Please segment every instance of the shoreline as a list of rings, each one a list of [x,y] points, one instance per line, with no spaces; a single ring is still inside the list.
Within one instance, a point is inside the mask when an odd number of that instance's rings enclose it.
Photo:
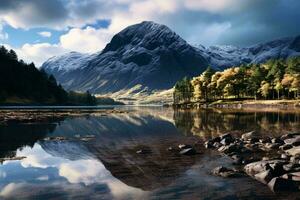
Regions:
[[[300,109],[300,100],[232,100],[234,101],[226,100],[217,100],[219,101],[209,102],[196,102],[177,104],[175,104],[171,105],[175,108],[183,109],[198,108],[221,108],[240,109],[246,109],[253,108],[257,109],[264,108],[285,109]]]

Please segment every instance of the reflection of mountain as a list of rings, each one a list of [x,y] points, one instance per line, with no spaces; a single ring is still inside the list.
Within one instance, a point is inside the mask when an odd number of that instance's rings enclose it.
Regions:
[[[114,176],[128,185],[146,190],[158,188],[170,184],[177,177],[184,172],[195,162],[195,158],[191,157],[178,156],[168,151],[167,147],[186,140],[179,132],[172,123],[146,114],[141,114],[134,113],[125,115],[120,114],[98,117],[92,116],[69,119],[61,123],[50,136],[64,136],[72,139],[75,134],[84,135],[96,135],[95,139],[88,142],[84,142],[76,140],[55,142],[53,141],[40,143],[43,149],[48,153],[57,157],[63,157],[72,160],[87,157],[93,157],[99,159],[110,172]],[[151,149],[151,153],[147,155],[136,154],[136,151],[144,148]]]
[[[234,110],[208,110],[202,109],[204,110],[190,111],[186,111],[178,110],[174,112],[174,120],[177,128],[181,129],[185,134],[190,134],[197,135],[202,137],[207,138],[231,131],[244,132],[253,130],[257,130],[263,134],[280,135],[286,132],[292,132],[300,130],[300,112],[265,112]]]
[[[23,124],[18,123],[14,124],[11,124],[7,126],[0,126],[0,158],[3,157],[14,157],[17,149],[26,146],[31,146],[31,147],[39,140],[45,137],[46,135],[54,130],[56,126],[56,124]]]

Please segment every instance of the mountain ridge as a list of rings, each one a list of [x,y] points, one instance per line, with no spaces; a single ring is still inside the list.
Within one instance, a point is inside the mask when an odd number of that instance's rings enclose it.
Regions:
[[[73,52],[73,56],[59,57],[52,58],[45,62],[42,67],[46,72],[54,75],[57,79],[65,88],[74,90],[83,91],[88,90],[95,94],[118,94],[118,96],[123,96],[119,93],[128,93],[129,90],[131,94],[145,93],[148,94],[158,91],[172,88],[176,81],[186,76],[191,77],[196,76],[205,70],[209,66],[216,70],[222,70],[229,67],[252,63],[261,63],[272,58],[286,58],[300,55],[300,36],[294,37],[288,37],[241,48],[234,46],[219,46],[204,47],[200,45],[197,47],[191,45],[166,26],[152,22],[144,21],[144,22],[130,26],[115,35],[102,51],[92,54],[82,54]]]

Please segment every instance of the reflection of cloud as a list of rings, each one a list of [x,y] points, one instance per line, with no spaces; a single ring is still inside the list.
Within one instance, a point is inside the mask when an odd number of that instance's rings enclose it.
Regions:
[[[3,178],[5,178],[7,174],[5,174],[7,173],[0,170],[0,179]]]
[[[41,176],[37,178],[37,180],[42,181],[48,181],[49,180],[49,176],[45,175],[46,176]]]
[[[86,160],[82,159],[73,161],[62,158],[52,156],[43,150],[43,149],[39,144],[35,144],[33,148],[26,147],[23,149],[17,151],[17,156],[25,156],[26,158],[20,161],[21,165],[25,168],[32,167],[46,169],[44,168],[52,167],[57,168],[59,175],[67,179],[69,183],[74,184],[78,184],[82,183],[86,186],[89,186],[93,184],[106,184],[109,188],[112,196],[116,199],[138,198],[143,196],[147,193],[139,189],[128,186],[111,175],[111,174],[105,167],[102,163],[97,160],[88,159]],[[11,194],[12,191],[17,190],[24,190],[20,187],[24,188],[24,184],[17,184],[13,183],[8,185],[2,190],[0,194],[4,196],[5,195]],[[44,181],[50,180],[48,175],[37,177],[37,180]]]
[[[6,197],[13,197],[15,192],[17,191],[15,190],[19,190],[24,187],[25,183],[10,183],[6,185],[0,192],[0,196],[8,198]]]
[[[65,163],[64,163],[59,166],[59,175],[64,177],[71,183],[84,183],[85,185],[89,185],[98,182],[102,182],[108,179],[109,179],[110,174],[109,173],[105,168],[103,164],[94,160],[79,160],[71,162]]]
[[[25,156],[26,158],[21,161],[21,165],[26,168],[30,167],[45,168],[52,167],[56,167],[62,163],[63,161],[64,163],[64,159],[58,157],[54,157],[44,151],[40,145],[36,144],[35,144],[33,148],[26,147],[21,150],[22,151],[18,150],[17,152],[17,156]]]

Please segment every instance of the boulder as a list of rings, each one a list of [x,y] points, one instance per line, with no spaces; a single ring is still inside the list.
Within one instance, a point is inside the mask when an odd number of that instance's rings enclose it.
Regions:
[[[281,166],[286,163],[286,161],[280,160],[265,160],[263,161],[259,161],[247,164],[244,168],[245,172],[250,176],[254,177],[256,174],[269,170],[274,170],[274,167],[277,165]],[[273,167],[273,168],[271,167],[272,165]]]
[[[226,178],[229,177],[238,177],[242,175],[240,172],[235,171],[231,169],[229,169],[225,167],[221,166],[220,166],[218,167],[217,167],[212,170],[212,174],[218,176]]]
[[[293,145],[291,144],[285,144],[281,146],[278,148],[281,150],[287,150],[293,148]]]
[[[274,192],[291,191],[298,191],[298,187],[296,183],[294,181],[286,179],[279,177],[275,177],[268,183],[268,187]]]
[[[222,139],[220,143],[223,145],[228,145],[234,142],[234,139],[229,137],[226,137]]]
[[[231,144],[227,146],[223,146],[218,149],[218,151],[222,152],[226,154],[229,154],[234,152],[235,153],[239,152],[240,148],[238,145],[234,144]]]
[[[210,148],[214,148],[213,143],[210,139],[209,141],[206,141],[204,145],[205,147],[205,148],[209,149]]]
[[[294,181],[298,184],[300,184],[300,172],[293,172],[295,173],[291,173],[285,174],[283,175],[282,178]]]
[[[295,146],[300,146],[300,136],[297,136],[292,138],[286,139],[285,138],[284,143],[289,144]]]
[[[261,139],[260,138],[259,142],[264,143],[271,143],[271,139],[268,137],[266,137]]]
[[[287,154],[288,155],[295,157],[300,157],[300,146],[296,146],[298,147],[294,147],[285,151]]]
[[[255,175],[254,178],[260,182],[264,184],[267,184],[273,179],[274,175],[273,175],[271,170],[267,170],[262,172],[261,172]]]
[[[282,139],[278,138],[274,138],[270,141],[274,144],[284,144],[284,141]]]
[[[180,144],[179,143],[178,148],[182,150],[183,149],[193,148],[192,147],[191,145],[184,144]]]
[[[260,135],[259,133],[255,131],[250,131],[252,132],[245,133],[242,135],[242,139],[245,140],[249,140],[254,138],[259,139]]]

